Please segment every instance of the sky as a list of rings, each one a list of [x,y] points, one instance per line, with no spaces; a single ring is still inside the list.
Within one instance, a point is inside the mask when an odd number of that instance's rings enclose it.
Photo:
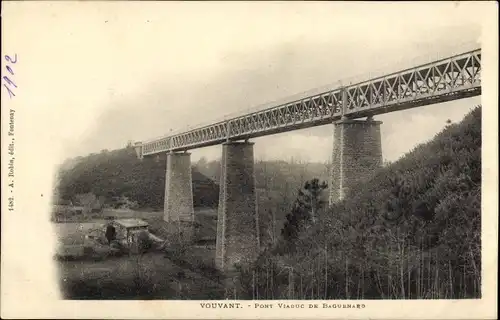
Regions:
[[[466,3],[450,3],[421,6],[417,3],[396,4],[304,2],[242,3],[132,3],[124,7],[118,2],[85,4],[68,2],[68,14],[42,3],[23,12],[25,21],[36,19],[37,25],[23,26],[24,35],[31,40],[24,49],[35,54],[27,56],[22,68],[35,68],[41,76],[26,79],[22,86],[28,86],[45,121],[56,125],[50,131],[51,146],[57,150],[61,159],[125,146],[129,140],[143,141],[175,131],[221,119],[226,115],[244,112],[251,108],[321,87],[333,88],[355,76],[365,78],[376,72],[393,71],[435,57],[444,57],[479,45],[481,30],[477,20],[469,11]],[[382,145],[385,160],[395,160],[417,144],[428,140],[443,128],[447,119],[457,122],[475,105],[480,103],[480,97],[377,116],[382,122]],[[255,156],[260,159],[288,159],[292,157],[312,161],[327,162],[331,156],[333,125],[324,126],[255,139]],[[202,157],[213,159],[220,158],[221,146],[192,150],[193,162]]]

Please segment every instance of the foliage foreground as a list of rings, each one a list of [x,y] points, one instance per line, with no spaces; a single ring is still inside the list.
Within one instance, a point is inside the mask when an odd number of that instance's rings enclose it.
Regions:
[[[481,298],[481,107],[476,107],[458,124],[450,124],[430,142],[420,145],[397,161],[375,172],[371,179],[352,189],[345,200],[317,213],[313,219],[295,218],[293,232],[287,231],[275,246],[264,251],[253,266],[239,270],[240,285],[238,298],[259,299],[447,299]],[[298,233],[295,219],[303,222]],[[292,214],[299,214],[296,205]],[[310,214],[310,209],[303,207]]]

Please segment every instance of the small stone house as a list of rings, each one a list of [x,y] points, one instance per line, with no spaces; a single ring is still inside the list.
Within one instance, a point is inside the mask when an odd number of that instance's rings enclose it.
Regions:
[[[137,243],[139,233],[143,231],[148,231],[148,223],[140,219],[136,219],[130,218],[132,219],[118,219],[113,221],[108,224],[115,228],[116,240],[122,243],[126,243],[130,248],[134,247]]]

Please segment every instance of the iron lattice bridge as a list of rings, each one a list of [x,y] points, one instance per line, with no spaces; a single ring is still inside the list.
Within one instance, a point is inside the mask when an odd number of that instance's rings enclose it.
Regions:
[[[481,95],[481,48],[461,54],[350,85],[275,106],[170,136],[143,143],[136,143],[136,148],[139,158],[167,152],[181,151],[218,144],[228,141],[241,140],[332,123],[343,118],[358,118],[475,96]]]

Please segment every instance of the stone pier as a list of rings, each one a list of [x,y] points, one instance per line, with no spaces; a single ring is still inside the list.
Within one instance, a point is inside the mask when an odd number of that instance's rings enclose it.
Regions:
[[[367,178],[373,171],[382,166],[383,162],[382,156],[381,135],[380,126],[382,122],[369,119],[365,120],[353,120],[345,119],[334,123],[334,138],[332,164],[329,187],[330,191],[329,200],[330,205],[343,199],[347,193],[359,180]]]
[[[166,179],[164,207],[164,221],[168,222],[169,231],[179,237],[183,242],[192,242],[194,234],[194,212],[193,201],[192,178],[190,153],[168,153],[167,158]]]
[[[216,247],[216,267],[222,271],[229,271],[234,270],[234,265],[239,264],[243,265],[252,261],[256,258],[259,251],[258,223],[256,209],[253,143],[245,142],[229,142],[222,145],[223,150],[221,160],[222,170],[221,174]]]

